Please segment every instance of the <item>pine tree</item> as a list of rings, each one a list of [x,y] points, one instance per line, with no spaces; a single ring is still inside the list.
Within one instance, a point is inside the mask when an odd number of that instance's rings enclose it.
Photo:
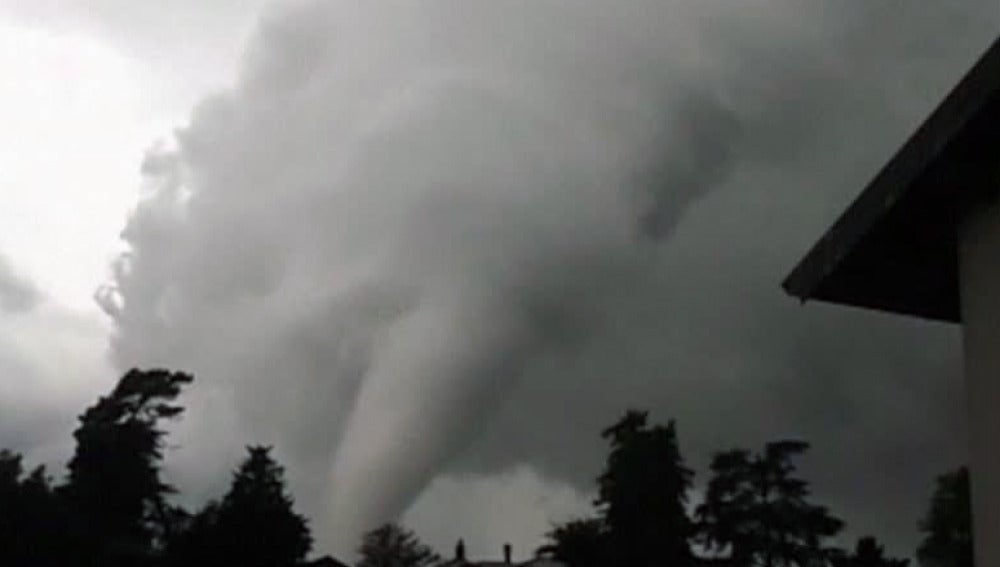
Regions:
[[[312,546],[312,539],[305,518],[293,511],[293,499],[286,493],[283,468],[270,456],[270,447],[248,446],[248,455],[234,474],[230,489],[221,502],[208,504],[190,523],[187,529],[168,549],[168,556],[172,564],[195,564],[206,566],[238,565],[242,567],[283,567],[301,563]]]
[[[686,565],[692,562],[689,539],[694,531],[686,510],[687,494],[692,482],[692,472],[684,466],[677,442],[676,429],[673,420],[666,426],[648,426],[648,413],[630,410],[616,423],[603,432],[602,436],[610,442],[611,448],[605,471],[598,479],[598,497],[596,502],[608,531],[612,565],[619,567],[652,567]]]
[[[174,489],[160,479],[163,430],[158,428],[159,421],[179,416],[184,408],[170,403],[179,395],[182,386],[193,381],[189,374],[164,370],[141,371],[134,368],[122,377],[110,395],[102,397],[80,417],[80,425],[74,433],[77,443],[75,452],[69,463],[69,479],[62,492],[75,516],[80,538],[93,548],[90,561],[99,564],[114,562],[122,565],[137,562],[151,553],[157,512],[165,507],[164,497]]]

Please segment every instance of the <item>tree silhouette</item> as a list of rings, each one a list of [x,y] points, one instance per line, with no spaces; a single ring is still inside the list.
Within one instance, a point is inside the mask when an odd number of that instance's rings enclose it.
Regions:
[[[295,565],[302,562],[312,546],[312,539],[305,518],[294,512],[292,498],[286,494],[282,468],[270,455],[270,447],[252,446],[248,448],[248,455],[235,473],[229,491],[219,503],[211,502],[194,517],[181,522],[183,527],[167,546],[167,563],[171,565],[196,565],[207,567],[238,565],[242,567],[281,567]]]
[[[21,456],[3,448],[0,452],[0,563],[6,564],[21,559],[26,552],[20,544],[29,529],[24,525],[25,507],[21,482],[23,471]]]
[[[357,567],[427,567],[438,562],[440,558],[430,547],[420,542],[419,538],[411,531],[396,523],[387,523],[365,534],[358,551],[360,557]]]
[[[21,455],[0,449],[0,565],[18,567],[54,565],[182,567],[289,567],[302,564],[313,542],[305,519],[293,510],[293,501],[286,491],[283,468],[271,457],[270,447],[252,446],[234,474],[228,492],[193,515],[166,501],[172,488],[159,477],[164,433],[159,427],[161,420],[178,417],[184,409],[172,403],[192,376],[163,370],[132,370],[123,376],[112,391],[84,412],[74,435],[77,442],[66,484],[53,490],[42,466],[25,475]],[[809,449],[805,442],[781,441],[767,444],[761,454],[738,449],[715,455],[711,477],[694,523],[685,510],[693,475],[681,458],[675,424],[649,425],[647,413],[632,410],[601,433],[610,446],[604,470],[597,480],[596,516],[554,525],[538,554],[573,567],[657,567],[706,565],[788,567],[907,567],[907,560],[888,558],[874,537],[861,538],[852,553],[830,549],[826,540],[840,532],[843,524],[823,507],[810,503],[808,484],[797,477],[793,459]],[[918,553],[922,567],[972,567],[972,545],[968,471],[962,469],[940,477],[929,510],[920,525],[925,536]],[[408,529],[391,522],[363,535],[358,567],[430,567],[440,559]],[[694,557],[691,541],[699,542],[713,557]],[[307,565],[338,564],[327,556]]]
[[[165,507],[164,496],[173,490],[159,476],[164,431],[157,427],[160,420],[177,417],[184,409],[171,403],[179,394],[182,386],[193,381],[189,374],[159,370],[144,371],[133,369],[124,375],[110,394],[101,398],[80,417],[80,425],[73,434],[77,442],[75,452],[69,463],[69,477],[62,493],[78,520],[74,523],[81,531],[81,537],[98,547],[92,560],[100,564],[114,563],[121,565],[139,562],[151,551],[158,513]]]
[[[917,553],[920,564],[924,567],[972,567],[974,561],[969,473],[967,468],[963,467],[955,471],[940,476],[927,514],[920,524],[920,528],[924,536]]]
[[[808,483],[794,476],[795,469],[792,458],[806,451],[809,444],[799,441],[780,441],[767,444],[763,453],[753,455],[741,449],[717,454],[711,465],[713,475],[707,487],[705,501],[698,509],[702,544],[711,550],[718,552],[728,551],[730,564],[735,567],[766,566],[807,566],[826,562],[835,555],[832,549],[824,546],[825,539],[834,536],[842,529],[843,523],[829,514],[826,508],[808,503]]]
[[[909,560],[886,557],[884,549],[873,536],[869,536],[859,539],[853,552],[844,554],[840,557],[834,558],[833,567],[909,567]]]
[[[686,511],[687,493],[691,485],[693,473],[685,467],[678,446],[674,421],[666,426],[648,426],[648,412],[629,410],[619,421],[602,432],[602,436],[609,441],[611,448],[603,474],[598,479],[598,497],[595,502],[608,529],[611,565],[623,567],[648,567],[666,565],[686,565],[692,561],[689,539],[694,531]]]
[[[219,504],[215,501],[209,501],[197,514],[191,515],[179,509],[174,509],[165,538],[165,547],[163,563],[169,567],[185,567],[189,565],[197,565],[203,567],[215,567],[230,564],[227,555],[229,550],[224,548],[219,540],[218,517]]]
[[[0,565],[16,567],[27,566],[65,564],[69,558],[65,553],[69,551],[69,542],[66,538],[66,518],[59,506],[43,467],[39,466],[25,477],[21,456],[8,450],[0,450]]]
[[[546,536],[548,542],[538,549],[538,555],[547,556],[570,567],[606,567],[609,563],[609,552],[608,531],[602,519],[598,518],[572,520],[555,526]]]

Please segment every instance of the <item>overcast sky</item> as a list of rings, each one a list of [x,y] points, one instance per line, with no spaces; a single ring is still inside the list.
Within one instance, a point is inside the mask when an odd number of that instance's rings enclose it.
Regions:
[[[817,304],[802,306],[780,292],[781,279],[1000,31],[996,0],[914,4],[847,2],[629,0],[354,2],[0,0],[0,443],[56,467],[67,458],[74,417],[129,366],[163,365],[196,373],[184,420],[175,427],[166,472],[192,505],[222,492],[245,443],[274,443],[322,548],[347,556],[360,529],[400,516],[445,554],[463,536],[473,556],[498,557],[504,541],[529,555],[550,522],[586,512],[604,451],[597,432],[628,407],[649,408],[657,421],[676,417],[687,461],[703,475],[712,452],[793,435],[814,443],[805,468],[819,498],[847,520],[852,534],[875,533],[896,553],[911,554],[934,476],[965,461],[958,330],[949,326]]]

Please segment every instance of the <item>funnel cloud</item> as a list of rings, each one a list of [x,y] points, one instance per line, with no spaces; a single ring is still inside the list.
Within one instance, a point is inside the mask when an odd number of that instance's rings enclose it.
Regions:
[[[304,508],[315,518],[320,546],[348,554],[361,531],[404,513],[436,478],[453,474],[487,476],[528,466],[543,476],[586,490],[600,464],[599,428],[628,406],[651,407],[657,419],[676,416],[692,464],[702,468],[711,452],[780,435],[803,435],[817,446],[808,467],[820,495],[861,529],[883,533],[892,546],[909,545],[932,477],[964,456],[956,332],[948,327],[820,306],[798,307],[777,288],[783,274],[995,34],[998,16],[991,2],[921,6],[904,14],[868,4],[809,5],[793,2],[531,1],[441,2],[294,2],[268,10],[253,34],[234,85],[203,100],[169,142],[152,148],[144,161],[144,195],[122,234],[129,248],[98,300],[115,321],[114,354],[118,366],[166,364],[196,373],[190,410],[176,432],[178,485],[232,440],[276,444]]]

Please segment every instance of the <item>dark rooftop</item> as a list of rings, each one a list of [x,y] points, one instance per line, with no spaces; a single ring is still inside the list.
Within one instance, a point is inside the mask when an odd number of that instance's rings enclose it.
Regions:
[[[782,283],[785,291],[803,300],[813,299],[952,322],[959,322],[957,227],[963,211],[970,203],[995,193],[1000,186],[1000,36],[993,44]]]

